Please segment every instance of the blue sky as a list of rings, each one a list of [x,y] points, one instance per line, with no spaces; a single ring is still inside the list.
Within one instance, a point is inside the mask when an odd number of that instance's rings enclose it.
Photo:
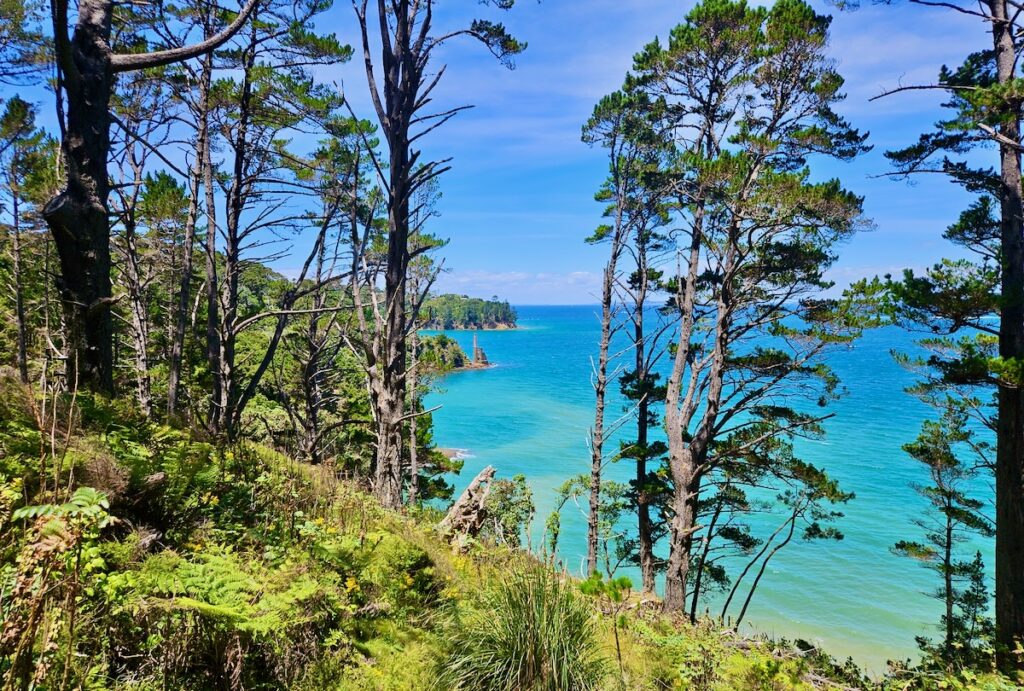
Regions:
[[[476,105],[424,139],[425,157],[453,157],[453,169],[441,178],[440,216],[432,222],[431,231],[451,242],[442,251],[445,270],[435,288],[487,298],[493,294],[517,304],[595,304],[605,248],[588,246],[584,240],[601,220],[601,206],[592,199],[607,170],[604,153],[580,142],[580,130],[597,99],[619,87],[636,51],[656,36],[664,37],[695,3],[689,0],[519,0],[510,12],[501,12],[469,0],[441,0],[436,23],[439,33],[465,24],[469,17],[481,16],[503,21],[513,34],[530,45],[510,72],[479,44],[467,39],[450,44],[438,56],[449,68],[435,98],[438,110],[469,103]],[[859,277],[924,267],[953,251],[940,234],[968,202],[966,194],[939,176],[921,177],[913,185],[879,176],[891,170],[881,152],[911,143],[941,115],[939,92],[917,91],[868,102],[889,87],[933,81],[942,63],[954,65],[989,41],[982,23],[941,8],[866,3],[854,12],[841,12],[818,0],[811,0],[820,11],[834,14],[830,51],[846,81],[848,98],[838,109],[857,127],[870,132],[874,151],[849,164],[827,162],[813,167],[816,178],[839,177],[848,188],[865,197],[865,211],[876,227],[845,245],[831,276],[841,286]],[[343,89],[360,117],[373,117],[360,59],[320,71],[318,77]],[[342,42],[357,44],[356,24],[350,0],[339,0],[318,22],[319,30],[335,32]],[[300,236],[287,254],[272,264],[287,275],[296,273],[311,240]],[[40,103],[42,123],[55,131],[51,99],[36,88],[28,91]]]
[[[438,281],[438,289],[485,297],[495,294],[516,304],[595,303],[604,249],[585,245],[584,239],[600,221],[601,207],[592,196],[607,171],[603,153],[580,142],[580,128],[597,100],[620,85],[635,52],[656,35],[664,37],[694,3],[664,0],[519,0],[512,11],[500,14],[467,1],[448,5],[438,19],[439,30],[472,11],[501,19],[517,37],[530,43],[513,72],[503,68],[479,45],[467,41],[447,48],[442,57],[450,66],[438,94],[438,108],[469,102],[477,106],[433,133],[424,148],[434,156],[454,156],[453,169],[442,178],[442,198],[432,232],[451,240],[444,252],[446,272]],[[875,177],[889,170],[881,151],[909,143],[940,116],[941,93],[916,91],[869,103],[869,99],[892,86],[933,81],[941,64],[958,64],[966,54],[987,45],[983,25],[945,10],[910,6],[866,6],[844,13],[818,2],[819,9],[835,14],[830,50],[847,82],[847,99],[840,109],[858,128],[870,131],[874,151],[854,163],[818,165],[815,176],[840,178],[846,186],[865,197],[865,209],[876,228],[846,245],[832,276],[840,285],[861,276],[922,267],[952,251],[940,234],[968,200],[960,190],[937,176],[914,184]],[[342,84],[360,114],[370,116],[361,66],[355,62],[335,69],[327,77]],[[341,0],[326,18],[341,40],[354,43],[351,7]]]

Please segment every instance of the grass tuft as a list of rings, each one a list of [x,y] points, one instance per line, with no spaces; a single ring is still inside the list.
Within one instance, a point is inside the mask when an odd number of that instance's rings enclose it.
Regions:
[[[505,691],[585,691],[598,688],[608,671],[607,662],[599,651],[593,610],[578,594],[572,583],[561,580],[556,574],[537,568],[515,570],[474,597],[469,609],[452,618],[442,634],[447,652],[439,667],[439,687],[454,690]]]

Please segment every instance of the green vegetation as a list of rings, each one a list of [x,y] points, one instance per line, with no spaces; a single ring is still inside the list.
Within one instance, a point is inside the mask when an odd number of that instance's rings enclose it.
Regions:
[[[427,508],[404,515],[382,509],[377,501],[323,467],[298,462],[250,441],[223,447],[187,431],[142,419],[130,404],[86,394],[60,400],[55,426],[37,427],[38,402],[26,387],[4,376],[0,438],[0,551],[2,580],[0,666],[6,688],[175,689],[242,688],[339,689],[657,689],[756,690],[833,688],[1013,688],[992,676],[975,676],[972,684],[906,677],[870,685],[853,666],[836,664],[821,653],[783,643],[738,638],[707,624],[692,626],[633,600],[626,580],[578,582],[542,566],[528,554],[484,537],[465,554],[456,553],[434,532],[437,513]],[[519,480],[506,489],[494,516],[510,527],[521,527],[523,501],[510,501]],[[67,494],[67,477],[84,482]],[[65,495],[66,500],[26,501]]]
[[[948,407],[938,422],[926,421],[918,438],[904,447],[907,452],[928,468],[932,484],[918,488],[918,492],[929,501],[931,512],[916,522],[924,534],[924,542],[901,540],[892,547],[896,553],[915,559],[935,571],[941,585],[933,595],[945,605],[940,622],[942,638],[937,644],[927,637],[918,636],[918,644],[925,656],[924,664],[946,670],[966,670],[992,667],[995,647],[993,623],[988,615],[990,600],[982,556],[979,551],[967,559],[958,546],[972,536],[994,537],[993,523],[983,514],[984,503],[965,494],[964,484],[977,476],[979,469],[959,457],[963,449],[983,450],[987,445],[976,441],[969,425],[966,411],[958,407]]]
[[[438,450],[425,398],[436,376],[469,365],[459,343],[445,335],[421,337],[422,329],[513,329],[518,315],[506,301],[433,294],[446,242],[431,233],[449,157],[422,140],[470,104],[435,106],[447,43],[468,38],[507,67],[527,47],[494,19],[479,18],[467,8],[511,11],[515,0],[484,0],[435,15],[433,0],[363,0],[339,35],[356,37],[358,51],[322,31],[332,0],[247,0],[238,10],[199,0],[159,8],[102,0],[0,1],[0,281],[0,534],[0,689],[391,689],[595,690],[1012,689],[1024,684],[1024,236],[1021,161],[1023,11],[1009,0],[933,3],[980,19],[993,39],[931,86],[949,92],[948,119],[905,149],[887,153],[898,175],[941,172],[978,198],[944,233],[966,256],[856,286],[841,299],[825,298],[841,247],[867,225],[861,197],[819,174],[821,161],[849,161],[869,149],[867,138],[840,114],[844,83],[828,50],[831,19],[802,0],[699,2],[661,39],[640,48],[620,90],[600,100],[583,130],[584,141],[607,151],[608,177],[596,195],[606,219],[587,241],[606,248],[589,473],[564,480],[538,552],[529,541],[536,508],[528,478],[485,469],[449,508],[461,463]],[[880,322],[928,330],[928,357],[897,356],[922,377],[909,391],[939,412],[904,449],[930,477],[919,491],[931,508],[892,549],[935,572],[942,639],[919,636],[920,662],[900,661],[876,680],[806,644],[742,638],[736,632],[776,553],[792,544],[841,540],[841,507],[855,497],[798,455],[800,439],[819,439],[841,385],[825,358]],[[587,580],[560,571],[561,511],[587,499]],[[324,76],[359,52],[371,107],[363,114]],[[985,563],[961,546],[978,536],[997,539],[993,619]],[[39,124],[40,107],[5,89],[24,85],[59,116],[52,133]],[[608,461],[627,460],[637,471],[628,485],[601,477]],[[963,488],[988,473],[995,482],[995,509]],[[288,277],[272,269],[292,244],[309,248]],[[612,419],[605,396],[616,377],[629,411]],[[641,599],[618,568],[639,564]],[[698,616],[711,593],[724,594],[720,613]],[[998,148],[999,170],[974,156]]]
[[[542,569],[532,569],[502,578],[474,601],[469,612],[457,617],[449,625],[444,639],[451,652],[442,665],[442,685],[461,691],[503,691],[507,689],[533,689],[548,691],[560,689],[577,689],[587,691],[598,688],[606,674],[605,660],[601,657],[596,638],[596,624],[591,611],[573,585]]]
[[[517,314],[507,301],[501,302],[496,296],[489,300],[468,297],[464,295],[445,294],[430,297],[424,302],[422,314],[425,328],[436,329],[485,329],[512,328],[516,326]]]
[[[461,568],[429,532],[429,520],[419,523],[388,514],[373,500],[321,467],[301,464],[249,441],[229,448],[209,444],[184,431],[143,420],[127,406],[88,396],[78,398],[75,421],[61,419],[60,453],[37,465],[41,434],[33,425],[31,399],[22,386],[3,380],[8,405],[2,434],[0,552],[3,556],[3,622],[0,667],[11,689],[29,683],[46,688],[85,684],[91,688],[327,688],[358,688],[377,671],[370,661],[431,634],[422,627],[431,610],[450,600]],[[73,475],[97,486],[77,489],[66,503],[23,506],[25,496],[59,495],[50,478]],[[431,669],[427,663],[415,673],[422,682]]]
[[[417,359],[426,371],[434,373],[443,373],[463,368],[470,364],[470,359],[455,339],[442,334],[438,334],[419,338]]]

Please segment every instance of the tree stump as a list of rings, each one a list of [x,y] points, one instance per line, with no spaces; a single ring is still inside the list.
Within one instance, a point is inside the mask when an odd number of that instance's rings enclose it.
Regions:
[[[496,471],[492,466],[487,466],[477,475],[452,506],[437,528],[441,533],[448,536],[454,546],[461,551],[467,547],[469,539],[478,535],[486,518],[486,503]]]

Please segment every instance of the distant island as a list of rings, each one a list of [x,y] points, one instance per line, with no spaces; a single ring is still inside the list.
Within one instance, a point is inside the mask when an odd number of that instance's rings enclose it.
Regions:
[[[443,330],[506,329],[517,328],[517,312],[507,301],[501,301],[495,296],[489,300],[454,294],[444,294],[428,298],[421,309],[425,328]]]

